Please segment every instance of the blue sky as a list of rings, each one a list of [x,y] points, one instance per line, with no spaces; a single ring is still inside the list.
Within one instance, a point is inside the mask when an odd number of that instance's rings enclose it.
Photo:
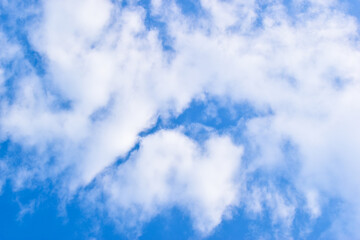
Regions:
[[[116,0],[13,1],[0,0],[0,239],[328,239],[358,239],[360,234],[357,227],[360,223],[359,159],[360,83],[359,1],[288,0],[169,0],[120,1]]]

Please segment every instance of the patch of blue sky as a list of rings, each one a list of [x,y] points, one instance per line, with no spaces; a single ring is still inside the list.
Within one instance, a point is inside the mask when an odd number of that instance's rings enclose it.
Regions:
[[[35,159],[39,157],[36,148],[32,147],[28,147],[26,148],[8,139],[2,139],[2,141],[0,144],[0,161],[2,162],[6,162],[8,167],[13,168],[19,167],[20,166],[24,168],[28,167],[28,166],[33,163],[29,160],[35,157]]]
[[[188,215],[184,213],[181,209],[176,208],[172,208],[165,211],[160,215],[159,215],[153,219],[149,223],[145,225],[141,235],[139,239],[147,240],[168,239],[178,240],[185,239],[190,239],[196,236],[196,232],[192,228],[192,224],[191,220]]]
[[[322,214],[317,218],[311,218],[308,213],[302,210],[296,211],[295,217],[293,222],[292,231],[292,235],[297,239],[307,239],[311,240],[322,239],[336,239],[336,236],[330,237],[331,236],[324,237],[328,234],[328,230],[336,218],[338,218],[342,210],[341,209],[342,204],[341,200],[335,198],[331,198],[327,203],[322,205]]]
[[[203,15],[204,13],[199,0],[176,0],[177,5],[179,6],[181,10],[184,15],[197,17]]]
[[[159,116],[155,125],[152,127],[140,133],[139,136],[144,137],[162,129],[174,129],[180,127],[183,129],[185,134],[191,138],[200,142],[204,142],[215,129],[218,134],[232,134],[236,143],[244,143],[245,139],[242,135],[246,127],[246,122],[253,118],[271,114],[271,111],[261,112],[252,107],[250,103],[246,102],[240,103],[234,103],[213,97],[209,97],[205,100],[193,100],[187,108],[179,115],[174,115],[170,117]]]
[[[353,16],[357,19],[358,23],[360,20],[360,1],[356,0],[349,0],[347,1],[343,1],[342,3],[344,7],[345,12]]]
[[[105,221],[98,219],[99,216],[88,216],[85,211],[79,207],[81,205],[76,199],[66,205],[66,209],[59,209],[60,204],[58,195],[52,193],[53,186],[44,187],[30,190],[26,190],[14,192],[9,185],[6,185],[0,198],[0,206],[7,206],[2,208],[0,219],[0,239],[36,239],[40,240],[53,239],[90,239],[94,237],[97,239],[119,239],[122,235],[115,231],[113,226]],[[34,207],[33,211],[30,211],[22,216],[19,215],[25,207]],[[31,205],[32,201],[36,204]],[[124,236],[122,239],[126,239]]]

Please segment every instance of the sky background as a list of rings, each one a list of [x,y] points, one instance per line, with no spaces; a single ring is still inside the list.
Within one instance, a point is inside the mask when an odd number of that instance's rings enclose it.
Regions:
[[[360,239],[360,129],[358,125],[360,121],[360,1],[314,0],[82,0],[28,0],[0,0],[0,239],[307,239]]]

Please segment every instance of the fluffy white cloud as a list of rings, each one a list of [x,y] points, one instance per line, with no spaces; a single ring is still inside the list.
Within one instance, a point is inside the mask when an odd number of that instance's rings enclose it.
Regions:
[[[109,210],[109,214],[115,219],[128,212],[127,218],[123,219],[129,225],[147,221],[162,210],[177,206],[186,210],[192,217],[196,229],[204,234],[208,234],[215,226],[219,224],[225,214],[230,214],[229,210],[239,204],[239,199],[241,174],[240,170],[241,158],[243,150],[241,146],[235,146],[228,137],[212,136],[201,146],[186,136],[178,130],[162,130],[143,139],[140,144],[139,150],[133,153],[129,160],[114,169],[110,169],[100,179],[98,183],[107,199],[106,206]]]
[[[358,174],[360,134],[356,124],[360,121],[359,108],[360,52],[357,20],[336,8],[340,4],[335,1],[294,1],[291,17],[282,1],[267,1],[263,10],[258,1],[232,1],[204,0],[200,2],[203,12],[195,22],[192,16],[184,16],[175,2],[152,1],[152,14],[166,25],[166,33],[172,41],[172,51],[164,51],[157,29],[148,29],[145,25],[146,10],[132,2],[125,8],[113,1],[101,0],[83,0],[79,1],[45,1],[41,6],[41,16],[29,28],[30,44],[43,56],[46,69],[44,76],[37,76],[33,71],[17,80],[13,101],[2,101],[1,122],[2,135],[25,147],[36,148],[40,157],[32,164],[43,166],[38,169],[20,169],[17,175],[22,179],[30,179],[36,176],[41,179],[54,178],[65,171],[69,171],[64,187],[73,193],[98,177],[96,185],[106,193],[109,207],[115,218],[127,211],[132,211],[134,221],[147,221],[166,207],[181,206],[192,216],[195,228],[207,234],[219,223],[228,209],[239,204],[239,191],[243,191],[244,199],[253,204],[245,204],[251,211],[260,212],[267,206],[273,213],[273,221],[284,221],[289,227],[302,200],[306,209],[313,218],[320,216],[322,203],[328,198],[339,198],[357,211],[360,207],[358,186],[360,182]],[[251,149],[257,149],[257,154],[243,169],[248,177],[260,170],[266,177],[289,171],[287,177],[296,190],[282,195],[275,183],[266,191],[244,178],[239,179],[241,148],[236,146],[226,137],[212,136],[202,147],[178,131],[162,131],[141,139],[138,133],[153,126],[159,116],[165,117],[179,114],[195,99],[205,99],[203,95],[229,100],[233,103],[249,103],[255,110],[268,115],[247,120],[244,135]],[[141,148],[125,163],[113,166],[117,158],[125,156],[139,140]],[[56,156],[55,164],[48,166],[46,151],[50,149]],[[13,46],[9,51],[0,53],[1,60],[20,50]],[[57,107],[59,100],[70,102],[67,109]],[[243,184],[254,184],[254,188],[239,189],[240,179]],[[291,159],[284,143],[288,143],[294,148]],[[8,70],[0,68],[0,81]],[[345,210],[340,219],[350,218]],[[359,232],[349,231],[350,236],[359,236]],[[16,186],[21,187],[25,181],[19,180]],[[2,162],[1,171],[7,167]],[[302,199],[295,199],[299,192]],[[5,42],[0,35],[0,43]]]

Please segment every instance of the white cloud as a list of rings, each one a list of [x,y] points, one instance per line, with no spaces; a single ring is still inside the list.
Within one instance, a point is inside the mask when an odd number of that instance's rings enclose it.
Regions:
[[[131,211],[135,208],[134,219],[147,221],[163,209],[175,205],[186,209],[192,217],[196,228],[207,234],[218,224],[229,207],[237,206],[239,186],[235,178],[238,173],[241,148],[234,146],[228,138],[212,136],[203,148],[177,131],[163,131],[140,139],[138,133],[154,125],[158,116],[169,116],[181,113],[193,99],[203,99],[204,94],[237,103],[248,102],[256,111],[272,113],[248,121],[244,135],[250,146],[259,151],[246,167],[247,177],[260,169],[273,177],[280,171],[291,170],[291,183],[306,201],[306,208],[314,218],[321,214],[322,198],[339,198],[355,209],[360,209],[358,165],[360,136],[357,124],[360,120],[359,107],[360,51],[358,37],[358,22],[352,17],[336,9],[338,2],[312,1],[308,8],[300,10],[290,17],[280,1],[269,1],[266,9],[258,15],[258,1],[200,1],[205,14],[195,23],[171,3],[152,1],[155,14],[166,23],[167,33],[173,41],[173,52],[164,51],[156,29],[148,30],[145,25],[145,9],[133,4],[123,8],[107,0],[82,0],[78,1],[47,1],[42,4],[42,16],[31,26],[29,33],[32,45],[43,55],[47,70],[45,76],[37,76],[32,70],[28,76],[17,79],[13,102],[3,101],[0,122],[3,138],[7,137],[25,147],[35,147],[42,159],[34,162],[47,170],[19,169],[16,176],[27,176],[20,178],[16,187],[25,185],[22,180],[37,176],[42,179],[56,177],[66,169],[72,169],[63,186],[73,193],[90,182],[101,173],[98,184],[107,193],[116,218],[118,211]],[[266,204],[273,210],[273,219],[282,219],[290,225],[298,204],[294,201],[287,201],[275,188],[270,193],[257,192],[245,193],[253,203],[247,206],[255,212],[261,212]],[[128,161],[107,172],[118,157],[124,157],[139,139],[142,147]],[[48,169],[45,151],[50,149],[57,154],[56,164]],[[290,142],[296,151],[291,163],[283,148],[284,141]],[[15,46],[0,54],[1,60],[17,53],[21,49]],[[59,97],[70,102],[70,108],[60,110],[55,107]],[[0,68],[0,76],[5,76],[6,69]],[[341,218],[347,219],[348,215],[345,210]],[[297,4],[305,4],[310,2],[297,0]],[[296,164],[296,168],[289,169],[289,164]],[[5,42],[0,35],[0,43]]]
[[[239,200],[240,180],[241,176],[240,167],[243,150],[241,146],[235,146],[228,137],[213,136],[202,146],[185,136],[178,130],[163,130],[142,139],[138,152],[134,152],[128,161],[120,165],[115,169],[111,169],[101,177],[98,183],[107,198],[105,205],[112,217],[116,219],[128,211],[132,213],[123,221],[132,224],[149,220],[163,210],[175,206],[185,209],[192,217],[195,228],[203,234],[208,234],[214,227],[220,223],[224,215],[233,207],[237,206]]]

